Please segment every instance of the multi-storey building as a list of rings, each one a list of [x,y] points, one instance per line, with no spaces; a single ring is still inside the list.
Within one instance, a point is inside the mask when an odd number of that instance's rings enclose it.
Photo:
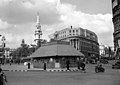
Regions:
[[[113,17],[114,31],[113,36],[114,34],[114,44],[115,50],[118,46],[119,48],[120,40],[120,0],[112,0],[112,7]]]
[[[114,46],[115,52],[115,56],[118,57],[120,56],[120,0],[112,0],[112,7],[113,17],[114,31],[113,35],[114,37]]]
[[[105,45],[100,45],[99,48],[100,55],[103,56],[105,55]]]
[[[53,38],[57,40],[68,41],[70,44],[72,46],[81,52],[88,58],[95,57],[93,58],[98,57],[99,57],[99,45],[97,35],[93,32],[89,30],[78,27],[79,28],[72,28],[72,25],[71,28],[67,28],[59,31],[57,31],[53,34],[51,34],[55,36]]]

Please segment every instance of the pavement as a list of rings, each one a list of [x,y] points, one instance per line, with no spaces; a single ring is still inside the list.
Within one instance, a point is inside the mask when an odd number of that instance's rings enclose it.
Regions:
[[[19,64],[18,66],[18,64],[14,64],[10,65],[8,64],[4,64],[6,65],[1,65],[1,66],[4,72],[5,71],[23,71],[21,72],[26,71],[24,72],[31,71],[45,71],[43,69],[37,68],[33,68],[33,67],[32,63],[29,70],[28,67],[28,66],[23,64]],[[113,63],[114,65],[115,61],[109,61],[109,64],[103,64],[104,69],[105,67],[106,72],[111,73],[109,72],[117,71],[115,72],[120,72],[120,71],[118,68],[117,70],[111,69],[113,67],[111,67]],[[76,68],[70,68],[70,70],[65,69],[67,68],[60,69],[62,68],[52,69],[46,69],[46,71],[51,72],[56,72],[69,71],[79,71],[81,70],[79,70],[75,67]],[[94,73],[94,71],[96,64],[86,64],[86,72]],[[109,71],[110,70],[112,71]],[[81,71],[81,72],[82,72],[83,71]]]
[[[30,69],[28,69],[28,66],[23,65],[25,64],[20,64],[19,65],[17,64],[8,65],[10,64],[4,64],[6,65],[1,65],[1,67],[3,70],[4,71],[45,71],[41,68],[33,68],[33,65],[30,66]],[[46,72],[47,71],[50,72],[55,72],[68,71],[80,71],[76,68],[70,68],[70,70],[65,69],[67,68],[60,69],[62,68],[56,68],[54,69],[46,69]]]

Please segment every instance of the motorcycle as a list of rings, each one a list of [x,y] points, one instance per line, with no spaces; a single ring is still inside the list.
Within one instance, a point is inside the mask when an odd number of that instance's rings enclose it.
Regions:
[[[97,73],[101,72],[105,72],[105,70],[102,66],[102,65],[98,66],[95,66],[95,72]]]

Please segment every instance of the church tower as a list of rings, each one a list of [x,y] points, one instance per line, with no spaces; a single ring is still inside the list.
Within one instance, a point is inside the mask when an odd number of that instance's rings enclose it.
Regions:
[[[36,28],[37,28],[35,31],[35,40],[34,40],[38,48],[39,47],[41,46],[41,42],[42,32],[40,22],[40,16],[38,11],[37,16]]]

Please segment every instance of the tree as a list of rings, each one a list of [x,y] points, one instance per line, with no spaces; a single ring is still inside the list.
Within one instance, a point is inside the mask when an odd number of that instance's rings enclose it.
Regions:
[[[35,53],[35,49],[37,49],[33,46],[29,48],[29,55],[31,55],[34,51]]]
[[[12,54],[9,55],[13,56],[13,59],[19,59],[24,58],[31,55],[34,51],[35,53],[36,47],[35,45],[31,45],[32,47],[29,46],[29,45],[25,44],[25,40],[23,38],[22,41],[21,46],[17,48],[17,49],[10,53]],[[48,43],[47,42],[47,40],[42,40],[42,44]]]
[[[14,59],[25,57],[27,57],[29,54],[29,45],[25,44],[25,42],[26,41],[22,40],[21,47],[19,47],[14,51],[10,54],[12,55]]]
[[[19,49],[19,55],[22,57],[27,57],[29,54],[29,45],[25,44],[25,42],[23,38],[21,45],[21,47]]]

